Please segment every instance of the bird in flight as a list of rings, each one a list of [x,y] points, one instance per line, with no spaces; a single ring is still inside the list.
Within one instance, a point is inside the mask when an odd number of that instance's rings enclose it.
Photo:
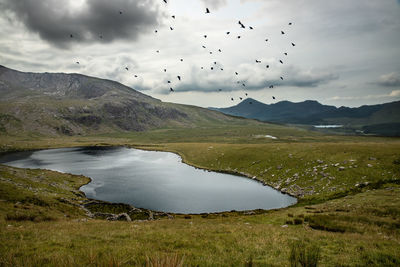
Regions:
[[[269,87],[270,89],[274,88],[274,85],[270,85]]]
[[[231,98],[232,101],[234,101],[234,98]]]
[[[293,42],[291,43],[293,47],[296,46]]]
[[[260,63],[262,62],[256,59],[256,63]]]
[[[217,50],[220,52],[222,52],[222,50],[220,49]]]
[[[181,80],[181,76],[178,75],[177,77],[180,82]]]
[[[202,47],[205,49],[207,47],[203,45]]]
[[[245,93],[246,96],[248,96],[248,93]]]
[[[286,33],[283,31],[281,31],[282,36],[284,34]]]
[[[226,32],[227,35],[231,34],[229,33],[231,32]]]
[[[282,80],[284,80],[284,78],[282,77],[279,78]]]
[[[176,18],[175,15],[170,16],[174,19]]]
[[[122,11],[119,11],[119,14],[122,15]]]
[[[242,37],[240,36],[236,37],[239,39]]]
[[[239,96],[240,100],[244,100],[242,99],[244,98],[240,97]]]
[[[70,38],[73,38],[73,34],[70,34]]]
[[[267,43],[269,39],[265,39],[265,40]]]
[[[249,29],[251,30],[255,29],[254,28],[250,26]]]
[[[170,82],[172,81],[167,81],[168,84],[172,83]]]
[[[78,60],[76,63],[76,64],[80,64]]]
[[[162,0],[166,3],[167,3],[167,0]]]
[[[129,71],[129,68],[127,67],[124,68],[128,71]]]
[[[288,25],[291,26],[292,24],[292,22],[289,22]]]
[[[183,62],[183,59],[180,59],[181,62]]]
[[[167,72],[167,69],[164,69],[164,72]]]
[[[266,68],[269,68],[269,65],[266,65]]]
[[[134,75],[135,78],[139,77],[137,76],[139,75]]]
[[[174,92],[174,89],[172,88],[169,89],[171,90],[169,91]]]
[[[283,61],[281,60],[278,61],[282,64],[283,64]]]
[[[204,38],[207,38],[207,35],[204,35]]]
[[[171,32],[173,29],[171,26],[170,28]]]
[[[289,54],[285,52],[284,55],[287,56]]]
[[[206,8],[206,14],[209,14],[210,12],[208,8]]]
[[[276,99],[275,96],[273,96],[271,97],[275,100]]]
[[[240,73],[236,72],[234,73],[237,75]]]

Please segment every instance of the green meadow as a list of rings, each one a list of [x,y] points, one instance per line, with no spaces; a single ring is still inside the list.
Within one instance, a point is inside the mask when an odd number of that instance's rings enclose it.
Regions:
[[[173,218],[164,217],[153,220],[111,221],[88,218],[81,204],[88,201],[78,188],[90,181],[88,177],[57,173],[52,171],[19,169],[0,165],[0,266],[400,266],[400,138],[330,135],[277,125],[245,123],[228,127],[220,126],[179,129],[161,129],[145,132],[50,138],[43,136],[1,136],[0,149],[2,153],[25,150],[77,146],[125,146],[151,150],[168,151],[179,154],[186,163],[200,168],[243,175],[298,197],[297,205],[278,210],[239,212],[235,211],[211,214],[187,215],[172,214]],[[264,135],[275,136],[279,139],[268,138]]]

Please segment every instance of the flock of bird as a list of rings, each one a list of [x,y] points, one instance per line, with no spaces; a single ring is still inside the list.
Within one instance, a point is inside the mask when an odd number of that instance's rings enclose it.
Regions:
[[[210,68],[212,72],[219,68],[221,72],[224,71],[224,68],[216,66],[219,66],[215,60]],[[175,91],[172,86],[172,81],[167,79],[167,84],[171,93]],[[235,82],[244,88],[246,88],[246,81],[239,80]],[[238,24],[241,29],[246,29],[246,26],[239,19]],[[182,76],[180,75],[175,76],[179,82],[182,81]],[[268,88],[272,89],[277,85],[273,84],[268,84]],[[255,59],[255,64],[261,64],[262,62],[261,60]],[[210,14],[210,9],[206,7],[205,14]],[[248,26],[248,30],[254,30],[254,26]],[[270,69],[270,64],[266,64],[266,69]],[[235,76],[240,76],[239,72],[235,71]],[[170,31],[176,30],[171,26],[169,26]],[[291,41],[291,46],[294,47],[297,45]],[[285,64],[281,58],[279,61],[280,64]],[[228,30],[225,35],[229,35],[232,33]],[[236,39],[240,39],[243,37],[239,34]],[[176,19],[176,15],[171,15],[172,19]],[[290,21],[287,25],[291,26],[294,24]],[[167,73],[167,68],[163,68],[164,73]],[[168,2],[167,0],[162,0],[166,5]],[[119,11],[119,15],[123,15],[123,11]],[[74,38],[74,34],[70,34],[70,38]],[[99,39],[103,39],[103,35],[99,35]],[[288,52],[284,52],[283,55],[288,56]],[[129,71],[129,67],[125,67],[125,71]],[[134,74],[134,78],[138,78],[138,74]],[[284,81],[284,77],[280,76],[280,80]],[[222,49],[216,50],[220,53],[222,53]],[[287,34],[282,30],[281,35]],[[203,35],[204,38],[207,39],[208,35]],[[201,46],[204,49],[208,48],[204,45]],[[276,97],[272,95],[272,99],[276,100]],[[266,37],[265,42],[267,42],[270,40]],[[181,57],[180,60],[182,62],[185,60]],[[211,50],[208,54],[214,54]],[[75,64],[81,64],[78,60]],[[231,101],[235,101],[233,97],[231,97]],[[205,69],[204,67],[201,67],[201,71]],[[245,92],[246,98],[249,94]],[[243,97],[239,97],[240,100],[243,100]],[[155,52],[160,53],[160,49]],[[219,93],[223,89],[218,89]],[[153,31],[157,34],[158,30]],[[248,104],[252,104],[251,100]]]

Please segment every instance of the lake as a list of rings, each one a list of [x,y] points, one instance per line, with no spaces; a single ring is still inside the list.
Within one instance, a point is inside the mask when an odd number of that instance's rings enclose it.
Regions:
[[[0,157],[0,163],[21,168],[37,168],[88,176],[93,180],[87,185],[80,187],[82,191],[90,198],[117,203],[124,203],[131,204],[136,207],[159,211],[179,213],[192,213],[217,212],[235,210],[273,209],[285,207],[297,203],[296,198],[289,196],[248,178],[198,169],[183,163],[178,155],[167,152],[146,151],[121,147],[83,147],[79,148],[66,148],[12,153]]]

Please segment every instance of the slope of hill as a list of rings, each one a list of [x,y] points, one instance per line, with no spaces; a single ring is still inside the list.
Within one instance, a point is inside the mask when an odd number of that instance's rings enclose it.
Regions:
[[[400,120],[400,101],[378,105],[366,106],[362,106],[358,108],[353,108],[343,107],[337,108],[333,106],[322,105],[319,102],[310,100],[298,103],[294,103],[287,101],[282,101],[275,104],[265,104],[250,98],[235,106],[227,108],[211,108],[211,109],[220,111],[226,114],[256,119],[263,121],[268,121],[281,123],[300,124],[312,125],[321,124],[338,124],[355,129],[363,130],[367,133],[373,133],[394,136],[400,135],[400,130],[399,126]]]
[[[213,111],[196,107],[169,103],[165,103],[136,91],[117,82],[85,76],[78,74],[50,73],[26,73],[13,70],[0,66],[0,133],[13,135],[21,133],[26,133],[48,135],[81,135],[103,133],[131,131],[142,131],[150,129],[165,127],[188,127],[213,124],[230,123],[244,121]]]

